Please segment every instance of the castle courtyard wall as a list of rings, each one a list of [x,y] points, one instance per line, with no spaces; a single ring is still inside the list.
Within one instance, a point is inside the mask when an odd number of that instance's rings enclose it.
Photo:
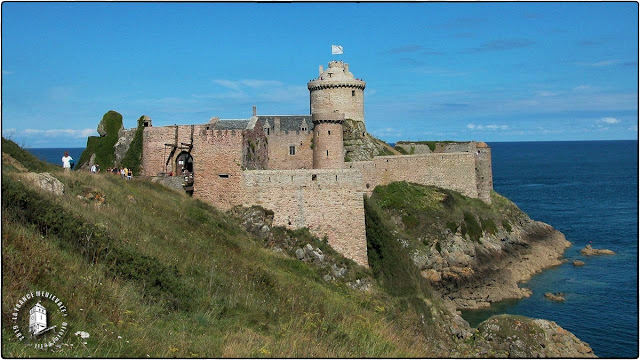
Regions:
[[[431,185],[454,190],[473,198],[479,198],[476,177],[476,166],[475,153],[464,153],[439,153],[396,156],[383,156],[375,157],[372,161],[350,162],[346,166],[353,169],[361,169],[367,192],[372,192],[375,186],[388,184],[395,181],[405,181],[425,185]]]
[[[313,234],[319,237],[327,236],[329,244],[338,252],[362,265],[368,265],[367,254],[363,196],[364,189],[361,171],[349,169],[315,169],[313,170],[248,170],[243,172],[245,195],[243,205],[247,206],[258,205],[274,211],[274,225],[295,229],[307,226]]]

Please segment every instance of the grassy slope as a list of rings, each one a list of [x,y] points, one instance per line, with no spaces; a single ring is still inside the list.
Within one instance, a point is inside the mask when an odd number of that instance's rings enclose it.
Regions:
[[[98,136],[88,136],[86,149],[83,152],[76,166],[79,167],[84,164],[88,163],[92,154],[95,154],[95,163],[100,165],[102,169],[113,166],[115,161],[114,146],[118,139],[118,133],[122,125],[122,115],[114,111],[110,110],[103,117],[102,121],[105,125],[106,135],[102,137]]]
[[[517,206],[507,199],[492,191],[491,196],[493,204],[489,205],[480,200],[466,197],[455,191],[403,182],[396,182],[388,185],[376,187],[370,200],[377,205],[384,211],[386,216],[394,220],[397,228],[413,247],[430,246],[435,242],[444,238],[446,229],[455,232],[459,231],[473,241],[479,241],[483,231],[490,233],[494,233],[500,228],[511,232],[511,225],[527,216]]]
[[[385,279],[369,293],[355,291],[341,284],[326,283],[314,268],[295,259],[265,249],[262,243],[250,237],[233,218],[205,204],[146,181],[124,181],[117,176],[55,171],[54,175],[66,184],[65,195],[59,198],[28,191],[26,195],[41,206],[54,209],[53,213],[76,219],[85,224],[81,231],[99,231],[112,249],[119,249],[132,257],[132,262],[145,261],[154,265],[151,272],[177,278],[188,291],[189,307],[172,306],[172,290],[150,291],[153,279],[128,273],[122,263],[89,256],[73,245],[78,233],[64,227],[74,222],[62,222],[59,231],[42,231],[42,224],[12,216],[3,203],[2,221],[3,291],[2,355],[10,357],[37,356],[43,354],[15,342],[10,329],[10,305],[27,291],[38,288],[50,289],[66,302],[71,326],[65,341],[69,345],[47,356],[76,357],[247,357],[273,356],[296,357],[403,357],[446,356],[451,339],[437,328],[437,323],[425,322],[424,315],[430,310],[432,319],[438,311],[421,290],[394,294]],[[3,196],[15,182],[10,168],[3,176]],[[106,200],[102,207],[82,195],[100,193]],[[91,334],[85,346],[72,334],[81,330]],[[384,269],[392,279],[395,269]]]

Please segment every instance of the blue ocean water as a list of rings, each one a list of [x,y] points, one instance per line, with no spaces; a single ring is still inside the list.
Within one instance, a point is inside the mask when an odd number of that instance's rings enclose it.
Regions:
[[[462,313],[473,327],[492,315],[506,313],[553,320],[589,344],[599,357],[638,357],[638,141],[588,141],[584,142],[552,142],[490,143],[492,150],[494,189],[514,202],[533,219],[547,222],[562,232],[573,245],[565,251],[565,258],[583,260],[587,265],[576,268],[569,262],[536,275],[524,285],[534,291],[530,298],[500,302],[487,309]],[[74,159],[78,160],[83,149],[28,149],[43,160],[59,165],[63,152],[68,150]],[[590,240],[595,248],[609,248],[618,253],[614,256],[582,257],[579,252]],[[544,292],[565,292],[566,303],[555,303],[544,298]]]
[[[569,262],[536,275],[524,285],[534,292],[529,299],[503,301],[486,310],[468,311],[462,315],[473,326],[493,315],[505,313],[553,320],[590,345],[598,357],[638,357],[638,141],[622,141],[491,143],[493,164],[494,189],[514,202],[533,219],[547,222],[562,232],[573,245],[564,254],[566,258],[583,260],[587,265],[576,268]],[[613,256],[584,257],[578,251],[591,241],[594,248],[609,248],[617,253]],[[564,292],[566,300],[563,304],[544,299],[544,292]]]
[[[64,155],[64,151],[68,151],[70,156],[73,158],[76,164],[79,160],[81,155],[85,148],[31,148],[26,149],[37,157],[42,160],[58,166],[62,167],[62,163],[61,159]]]

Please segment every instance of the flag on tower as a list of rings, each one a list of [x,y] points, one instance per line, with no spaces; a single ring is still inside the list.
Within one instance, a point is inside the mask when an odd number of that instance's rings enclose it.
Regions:
[[[341,54],[343,54],[343,47],[340,45],[333,45],[331,46],[332,50],[332,55]]]

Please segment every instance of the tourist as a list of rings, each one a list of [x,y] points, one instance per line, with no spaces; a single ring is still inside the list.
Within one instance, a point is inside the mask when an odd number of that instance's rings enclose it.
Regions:
[[[124,168],[122,168],[120,172],[121,177],[124,178],[125,178],[126,174],[126,169],[127,171],[126,167]]]
[[[132,179],[132,176],[133,174],[131,169],[126,170],[128,171],[127,174],[127,179],[130,180]]]
[[[91,166],[90,171],[92,173],[96,173],[96,166],[95,164]]]
[[[100,165],[98,164],[96,164],[96,172],[97,174],[100,170]]]
[[[71,156],[70,157],[68,151],[66,151],[65,150],[64,155],[62,158],[63,165],[63,169],[66,171],[70,171],[72,166],[73,160]]]

